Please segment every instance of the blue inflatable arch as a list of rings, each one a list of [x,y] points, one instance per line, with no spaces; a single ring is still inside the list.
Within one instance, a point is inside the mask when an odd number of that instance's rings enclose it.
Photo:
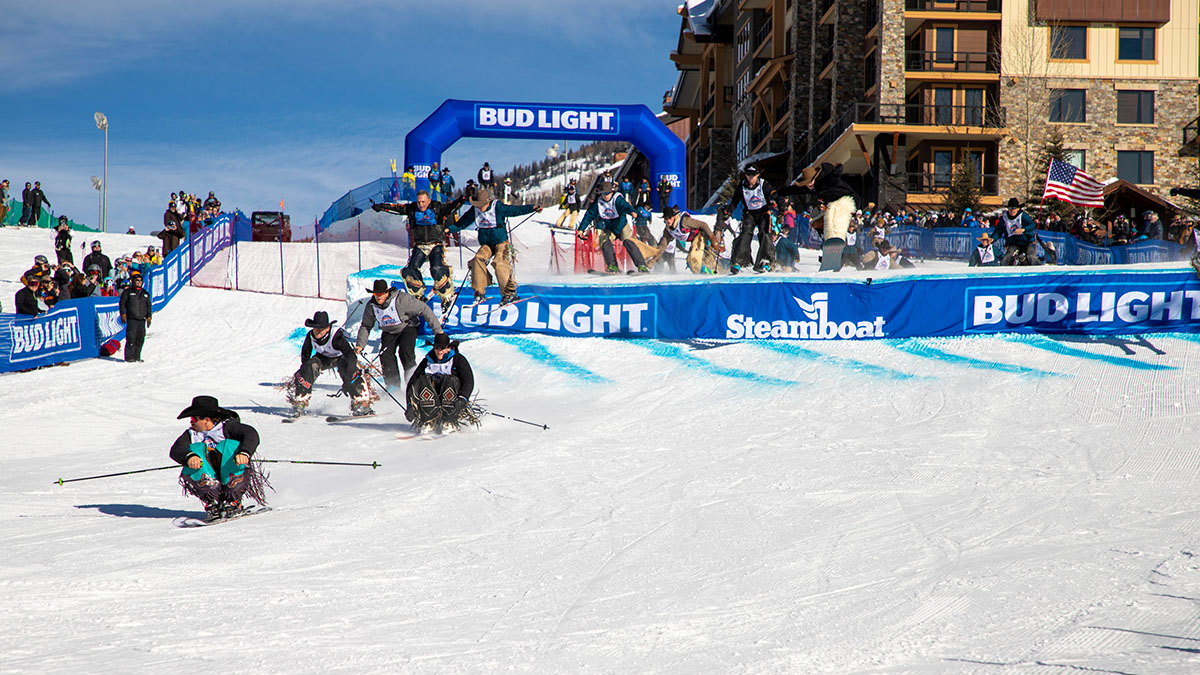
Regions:
[[[673,186],[670,201],[677,206],[686,206],[686,149],[684,143],[672,132],[644,105],[590,105],[465,101],[452,99],[447,101],[405,137],[405,166],[414,166],[418,189],[428,189],[428,173],[434,162],[441,163],[442,153],[462,137],[521,139],[582,140],[614,140],[630,142],[646,156],[649,162],[653,202],[658,205],[658,183],[664,176]]]

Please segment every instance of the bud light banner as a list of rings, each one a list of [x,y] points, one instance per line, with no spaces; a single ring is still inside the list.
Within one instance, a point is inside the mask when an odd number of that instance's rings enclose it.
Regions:
[[[1200,332],[1200,281],[1192,271],[1104,271],[1088,272],[991,273],[950,276],[908,276],[868,280],[832,278],[797,280],[763,277],[636,284],[620,279],[550,285],[525,285],[520,292],[529,299],[503,307],[494,296],[473,307],[465,296],[447,315],[446,328],[453,332],[514,333],[526,332],[585,337],[745,340],[852,340],[1029,332],[1109,335],[1157,332]],[[390,278],[401,284],[395,269],[377,268],[350,277],[351,300],[359,299],[373,278]]]
[[[88,349],[96,350],[94,312],[86,301],[66,301],[50,312],[34,317],[9,314],[0,315],[0,362],[6,364],[4,370],[26,369],[79,358],[86,354]]]
[[[648,160],[650,176],[666,176],[673,188],[673,203],[684,207],[687,194],[687,158],[685,143],[645,105],[545,103],[471,101],[448,99],[405,137],[405,166],[415,166],[416,189],[429,190],[429,173],[434,164],[442,165],[442,154],[462,137],[565,140],[616,140],[631,142]],[[658,206],[658,181],[651,183],[652,202]],[[457,175],[472,175],[476,168],[468,167]]]

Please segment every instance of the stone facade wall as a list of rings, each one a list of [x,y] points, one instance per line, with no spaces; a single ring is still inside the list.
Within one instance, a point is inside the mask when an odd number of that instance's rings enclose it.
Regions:
[[[816,2],[797,2],[793,4],[794,19],[791,27],[794,56],[791,71],[791,94],[790,98],[791,118],[789,125],[789,146],[792,150],[791,174],[798,174],[804,167],[797,166],[814,132],[812,127],[814,96],[815,64],[819,54],[815,47],[816,20]]]
[[[1062,133],[1064,149],[1085,151],[1085,171],[1098,181],[1104,182],[1117,176],[1117,152],[1127,150],[1148,150],[1154,152],[1154,184],[1139,186],[1167,198],[1170,187],[1194,185],[1198,161],[1193,153],[1181,153],[1184,127],[1200,114],[1195,82],[1181,81],[1066,79],[1055,78],[1049,81],[1051,88],[1086,89],[1086,122],[1077,124],[1046,124],[1035,130],[1034,148],[1039,149],[1052,128]],[[1117,90],[1155,90],[1154,125],[1117,125]],[[1022,167],[1019,145],[1006,140],[1000,143],[999,174],[1002,195],[1021,195]],[[1034,175],[1044,172],[1045,167],[1034,167]]]
[[[904,65],[905,39],[905,0],[882,0],[883,4],[880,15],[879,51],[880,57],[880,103],[885,105],[905,103],[906,82]]]
[[[837,0],[835,9],[836,17],[833,36],[834,50],[834,61],[831,117],[836,122],[846,111],[849,107],[861,101],[865,92],[864,66],[866,35],[869,28],[866,24],[868,12],[867,3],[860,0]]]

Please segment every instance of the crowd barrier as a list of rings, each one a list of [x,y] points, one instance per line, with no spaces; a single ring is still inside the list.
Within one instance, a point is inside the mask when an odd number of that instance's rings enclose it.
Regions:
[[[635,283],[571,283],[556,285],[525,284],[520,291],[529,300],[501,308],[496,297],[471,308],[468,293],[450,310],[445,326],[450,331],[493,333],[539,333],[564,336],[672,339],[806,339],[815,340],[968,336],[998,333],[1069,333],[1091,335],[1117,335],[1162,332],[1200,332],[1200,280],[1192,270],[1117,270],[1057,271],[1048,267],[1045,271],[1013,273],[1002,271],[957,275],[825,280],[750,277],[737,279]],[[352,309],[364,298],[371,279],[381,278],[401,283],[398,267],[368,269],[347,279],[347,302]]]
[[[1118,246],[1099,246],[1087,243],[1067,233],[1061,232],[1039,231],[1037,236],[1055,246],[1058,265],[1096,265],[1171,262],[1188,259],[1195,252],[1194,248],[1169,241],[1149,240]],[[968,260],[979,242],[977,238],[989,228],[926,228],[906,226],[892,228],[887,235],[888,241],[911,256],[926,259]],[[820,248],[821,237],[818,231],[801,222],[795,229],[794,238],[800,246]],[[864,251],[871,244],[861,237],[857,245]]]
[[[0,372],[10,372],[81,359],[98,357],[102,344],[113,339],[122,340],[126,329],[119,319],[119,296],[67,300],[57,303],[51,311],[36,317],[0,313]],[[183,286],[223,248],[229,245],[235,223],[242,214],[222,214],[212,225],[193,234],[167,256],[161,265],[151,268],[144,283],[151,296],[154,312],[165,308]]]

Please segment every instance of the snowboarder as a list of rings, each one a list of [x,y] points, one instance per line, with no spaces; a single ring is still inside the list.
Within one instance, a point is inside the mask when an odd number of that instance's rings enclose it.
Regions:
[[[312,319],[305,320],[304,325],[311,329],[306,336],[300,352],[301,365],[289,382],[286,388],[287,399],[292,408],[293,415],[303,415],[310,401],[313,384],[322,371],[336,368],[342,380],[342,392],[350,398],[351,415],[360,416],[373,414],[370,404],[377,399],[370,387],[368,376],[360,370],[356,351],[347,339],[343,330],[334,326],[326,311],[316,311]]]
[[[743,169],[744,177],[727,208],[732,213],[739,204],[743,206],[742,225],[740,232],[734,241],[730,274],[737,274],[743,267],[751,264],[751,243],[757,230],[759,245],[753,268],[755,272],[769,272],[775,263],[775,254],[772,240],[770,208],[771,201],[778,191],[765,180],[761,178],[757,167],[752,164]]]
[[[377,279],[369,290],[373,297],[366,304],[357,337],[356,351],[360,353],[366,348],[371,329],[378,323],[382,332],[379,358],[385,385],[399,387],[404,385],[396,360],[397,348],[406,374],[415,364],[415,343],[421,319],[425,319],[435,334],[441,334],[443,330],[440,320],[428,305],[406,293],[390,288],[385,280]]]
[[[507,205],[495,200],[488,189],[480,187],[476,198],[469,201],[472,208],[464,214],[449,228],[451,232],[458,232],[474,224],[479,234],[479,248],[469,263],[471,282],[477,304],[484,300],[489,278],[487,267],[490,261],[495,270],[497,283],[502,295],[502,303],[506,304],[517,300],[515,280],[509,258],[509,243],[506,219],[542,211],[539,205]]]
[[[634,239],[632,229],[626,221],[626,217],[635,213],[634,209],[623,196],[619,195],[611,182],[604,182],[599,185],[599,196],[587,210],[579,224],[577,235],[581,240],[586,237],[586,231],[593,221],[597,222],[597,231],[601,241],[601,250],[605,261],[607,273],[615,273],[619,271],[613,244],[613,240],[620,240],[640,273],[645,273],[649,271],[638,241]]]
[[[445,221],[465,200],[460,198],[448,204],[433,201],[427,191],[418,191],[416,201],[404,204],[373,204],[372,209],[378,212],[384,211],[408,217],[411,228],[411,247],[409,260],[402,273],[408,292],[417,298],[424,298],[426,291],[420,268],[428,261],[430,274],[433,279],[433,288],[445,304],[453,300],[454,287],[451,277],[451,270],[444,260]]]
[[[571,179],[561,199],[560,205],[563,209],[554,227],[562,227],[569,214],[570,218],[567,228],[573,230],[580,210],[580,199],[576,182],[576,179]]]
[[[197,497],[203,502],[207,519],[211,520],[235,515],[241,511],[243,497],[248,495],[260,504],[265,504],[265,489],[269,487],[266,477],[250,461],[260,442],[259,434],[254,428],[241,422],[236,412],[222,408],[215,397],[202,395],[194,397],[190,405],[179,414],[177,419],[190,418],[190,426],[173,443],[170,450],[170,458],[184,467],[181,473],[180,482],[185,494]]]
[[[119,314],[121,322],[126,325],[126,341],[124,353],[125,362],[142,362],[141,353],[147,329],[152,323],[152,307],[150,294],[143,286],[143,278],[140,271],[135,270],[130,273],[131,285],[122,292],[119,301]]]
[[[470,399],[474,384],[473,374],[469,362],[458,350],[459,342],[450,340],[448,334],[440,333],[434,339],[432,348],[417,367],[409,383],[406,396],[408,402],[406,417],[419,431],[428,431],[448,424],[456,428],[462,423],[471,419]]]

